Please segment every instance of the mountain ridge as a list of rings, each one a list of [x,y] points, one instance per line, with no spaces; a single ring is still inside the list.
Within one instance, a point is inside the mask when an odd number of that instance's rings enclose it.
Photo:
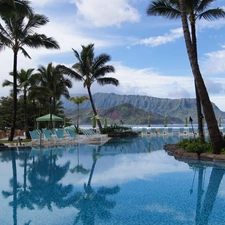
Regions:
[[[121,95],[113,93],[97,93],[93,94],[93,98],[95,105],[97,109],[105,109],[126,103],[130,104],[149,113],[160,114],[158,115],[165,116],[175,117],[182,120],[186,117],[192,117],[195,122],[197,122],[196,102],[194,98],[183,98],[177,99],[161,98],[142,95]],[[212,103],[215,114],[218,119],[218,116],[225,117],[225,112],[221,111],[214,103]],[[67,100],[63,100],[65,109],[69,109],[76,108],[77,105]],[[86,101],[79,107],[85,109],[91,108],[90,101]]]

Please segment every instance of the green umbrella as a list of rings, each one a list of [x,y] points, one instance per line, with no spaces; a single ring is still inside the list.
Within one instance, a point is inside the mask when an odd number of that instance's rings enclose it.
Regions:
[[[221,127],[222,120],[220,115],[219,117],[218,122],[219,127]]]
[[[149,115],[148,118],[148,127],[152,126],[150,124],[151,119]]]
[[[165,115],[164,122],[164,127],[167,127],[167,117]]]
[[[93,115],[92,119],[91,117],[92,121],[92,127],[95,128],[96,126],[96,117]]]
[[[105,116],[104,123],[104,128],[107,128],[107,118]]]
[[[186,117],[185,116],[184,125],[186,128],[188,123],[188,118]]]

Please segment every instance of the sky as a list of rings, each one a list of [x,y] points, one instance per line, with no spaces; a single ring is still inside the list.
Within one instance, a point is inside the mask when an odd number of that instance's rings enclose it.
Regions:
[[[143,95],[161,98],[179,99],[182,98],[194,98],[195,96],[193,76],[188,58],[183,35],[181,19],[171,20],[163,17],[153,16],[148,16],[146,12],[152,0],[35,0],[31,0],[31,5],[36,13],[46,15],[49,19],[49,23],[42,27],[36,30],[36,32],[45,34],[49,37],[53,37],[57,41],[60,46],[60,50],[48,50],[43,48],[35,49],[25,48],[32,59],[25,58],[20,53],[18,56],[18,70],[32,68],[36,69],[40,66],[46,66],[51,62],[55,64],[63,64],[70,67],[77,61],[71,48],[81,52],[81,45],[85,46],[91,43],[95,45],[95,56],[104,53],[111,55],[111,60],[109,64],[115,66],[115,73],[111,73],[106,75],[118,79],[120,84],[117,87],[112,85],[100,86],[94,83],[91,88],[93,94],[98,92],[105,93],[114,93],[124,95]],[[216,104],[222,111],[225,111],[225,18],[212,21],[199,20],[196,22],[199,65],[203,77],[209,94],[210,100]],[[13,68],[13,54],[11,49],[5,48],[0,54],[0,67],[1,65],[0,85],[6,79],[12,79],[9,73]],[[87,94],[87,90],[83,88],[83,83],[73,80],[73,88],[69,90],[70,95],[83,94]],[[225,11],[225,4],[223,0],[215,0],[208,8],[222,7]],[[0,89],[0,96],[8,96],[10,88],[6,87]]]

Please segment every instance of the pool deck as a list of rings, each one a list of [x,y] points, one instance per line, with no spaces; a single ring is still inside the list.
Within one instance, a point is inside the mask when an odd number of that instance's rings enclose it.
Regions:
[[[14,140],[19,140],[15,143],[5,143],[0,145],[0,151],[3,151],[8,149],[9,148],[18,147],[22,147],[31,146],[29,147],[35,146],[39,146],[39,144],[35,144],[31,142],[33,141],[28,142],[24,142],[21,140],[25,139],[25,136],[17,136],[19,137],[14,137]],[[67,143],[72,143],[77,144],[75,143],[93,144],[97,144],[101,145],[107,142],[113,138],[108,137],[103,139],[101,138],[83,138],[83,140],[72,141],[68,141]],[[46,146],[63,145],[59,141],[59,143],[52,144],[52,142],[48,144],[49,143],[46,143],[41,146]],[[4,139],[0,139],[3,140],[7,140],[6,138]],[[66,142],[65,142],[64,146],[65,144],[66,146]]]

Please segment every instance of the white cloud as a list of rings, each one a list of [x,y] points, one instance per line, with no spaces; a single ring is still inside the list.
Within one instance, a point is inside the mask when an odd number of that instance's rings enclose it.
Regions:
[[[99,86],[96,82],[92,85],[91,89],[93,94],[98,92],[105,93],[113,93],[129,95],[144,95],[163,98],[177,98],[194,97],[194,88],[193,77],[188,75],[172,76],[163,75],[158,72],[152,68],[147,68],[139,69],[128,67],[119,62],[113,62],[109,64],[111,64],[115,67],[116,71],[114,75],[113,73],[106,75],[118,79],[120,84],[117,87],[112,85]],[[71,90],[71,93],[86,93],[86,88],[85,90],[80,82],[74,82],[73,90]]]
[[[167,214],[171,217],[174,218],[175,221],[179,221],[183,223],[188,223],[188,222],[192,223],[194,222],[193,217],[193,215],[187,215],[183,212],[182,211],[178,211],[177,208],[174,208],[170,206],[164,205],[162,205],[158,203],[152,203],[154,204],[150,204],[145,207],[145,210],[155,213],[155,212],[159,214]]]
[[[204,73],[207,74],[220,74],[225,72],[225,46],[221,46],[222,48],[222,50],[220,50],[212,52],[207,53],[204,55],[208,58],[202,62],[203,68]]]
[[[212,94],[216,94],[220,93],[224,90],[223,87],[222,83],[218,81],[210,79],[205,79],[204,78],[205,84],[207,88],[208,93]],[[224,77],[223,82],[224,84],[225,79]]]
[[[198,27],[200,30],[208,28],[213,29],[219,29],[224,26],[225,26],[225,21],[222,17],[221,19],[217,19],[212,21],[205,20],[203,19],[197,22],[198,23]]]
[[[130,5],[128,0],[103,0],[105,1],[99,0],[73,0],[71,1],[75,3],[78,10],[78,15],[82,18],[86,20],[90,25],[94,25],[96,27],[103,27],[112,26],[114,25],[119,26],[124,22],[138,22],[140,19],[140,15],[138,11],[133,7]]]
[[[174,29],[171,29],[169,33],[166,33],[162,36],[153,37],[142,39],[137,43],[134,44],[143,44],[151,47],[155,47],[161,45],[171,42],[174,42],[175,40],[180,38],[183,37],[183,32],[182,28],[178,28]]]

